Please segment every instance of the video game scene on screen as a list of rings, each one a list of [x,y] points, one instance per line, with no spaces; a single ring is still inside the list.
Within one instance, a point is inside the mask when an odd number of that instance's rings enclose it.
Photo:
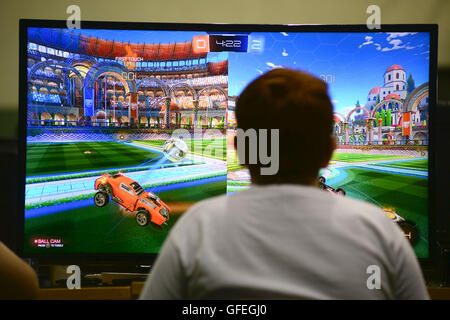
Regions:
[[[413,246],[418,258],[428,258],[428,157],[429,33],[288,33],[252,33],[264,40],[264,54],[257,54],[241,56],[229,55],[229,87],[227,165],[228,172],[227,191],[231,193],[246,189],[250,184],[249,172],[239,164],[233,142],[234,133],[231,127],[236,127],[234,109],[237,98],[247,84],[261,74],[273,68],[287,67],[305,70],[321,78],[328,84],[331,99],[334,105],[334,132],[338,144],[329,166],[321,171],[318,185],[325,191],[370,202],[382,208],[387,216],[399,225]],[[298,118],[298,125],[309,120]],[[314,139],[313,131],[310,139]]]
[[[205,33],[183,32],[172,32],[48,29],[31,27],[28,32],[28,94],[25,231],[24,252],[29,253],[157,253],[168,232],[186,206],[205,198],[226,193],[226,157],[225,128],[228,91],[228,53],[196,52],[192,42],[193,38]]]
[[[428,114],[430,36],[427,32],[411,33],[338,33],[288,33],[284,32],[220,34],[201,32],[28,28],[28,122],[26,170],[25,253],[158,253],[167,233],[187,206],[197,201],[217,195],[245,190],[251,184],[248,172],[239,162],[232,142],[236,133],[235,104],[240,93],[255,78],[271,69],[285,67],[305,70],[323,79],[328,85],[335,112],[334,131],[338,144],[329,166],[321,170],[318,180],[320,188],[324,191],[373,203],[402,228],[419,258],[428,258]],[[300,117],[298,125],[310,120]]]

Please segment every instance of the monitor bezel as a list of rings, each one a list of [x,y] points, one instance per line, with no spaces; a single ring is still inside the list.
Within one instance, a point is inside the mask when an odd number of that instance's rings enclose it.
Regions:
[[[381,25],[379,29],[369,29],[367,25],[312,25],[290,24],[286,25],[276,24],[225,24],[203,23],[183,23],[92,21],[81,21],[81,29],[139,30],[182,31],[225,32],[247,33],[252,32],[322,32],[337,33],[346,32],[353,33],[372,32],[376,33],[395,32],[430,32],[429,81],[429,114],[428,133],[429,137],[428,154],[428,240],[429,254],[428,258],[418,258],[422,266],[426,268],[435,264],[437,254],[435,242],[436,199],[435,180],[435,154],[434,117],[437,100],[437,60],[438,28],[437,24],[393,24]],[[50,264],[79,263],[107,264],[112,262],[138,265],[152,263],[157,258],[158,253],[103,254],[105,253],[93,254],[50,253],[34,254],[24,253],[24,225],[26,164],[27,98],[27,28],[31,27],[67,29],[67,21],[61,20],[20,19],[19,24],[19,148],[19,161],[17,221],[17,245],[16,252],[24,258],[35,259],[41,262]]]

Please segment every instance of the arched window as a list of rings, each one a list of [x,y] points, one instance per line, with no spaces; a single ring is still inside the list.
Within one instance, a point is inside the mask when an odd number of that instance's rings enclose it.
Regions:
[[[401,74],[397,73],[396,74],[396,79],[399,79],[399,75]]]
[[[397,92],[399,89],[399,85],[397,83],[396,88]]]

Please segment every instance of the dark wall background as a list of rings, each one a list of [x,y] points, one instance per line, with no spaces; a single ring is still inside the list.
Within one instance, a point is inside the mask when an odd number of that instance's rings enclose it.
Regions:
[[[3,241],[6,245],[12,249],[16,249],[16,228],[17,226],[15,220],[17,216],[18,186],[17,172],[18,168],[17,164],[18,160],[17,153],[17,139],[0,139],[0,187],[0,201],[1,205],[0,210],[0,241]]]

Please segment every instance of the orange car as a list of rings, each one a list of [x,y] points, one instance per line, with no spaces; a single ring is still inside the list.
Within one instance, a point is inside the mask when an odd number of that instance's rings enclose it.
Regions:
[[[103,207],[107,205],[109,201],[109,197],[129,211],[135,214],[135,218],[138,225],[143,227],[147,225],[151,222],[159,226],[167,225],[170,209],[156,194],[150,192],[146,192],[138,183],[131,179],[119,173],[114,175],[106,174],[95,180],[95,190],[99,190],[94,196],[94,201],[96,206]]]

